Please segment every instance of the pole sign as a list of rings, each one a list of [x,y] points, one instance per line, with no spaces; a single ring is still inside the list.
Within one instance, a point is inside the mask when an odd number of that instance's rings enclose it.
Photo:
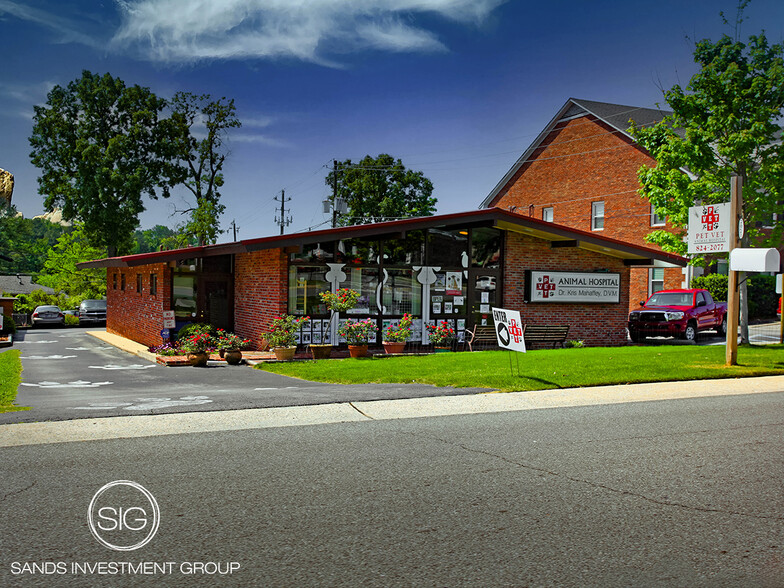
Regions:
[[[566,272],[525,270],[525,302],[548,303],[620,303],[620,274],[605,272]]]
[[[163,311],[163,327],[167,329],[174,328],[176,327],[174,311],[169,310],[167,311]]]
[[[722,204],[702,205],[689,208],[688,235],[687,242],[689,254],[700,254],[730,251],[730,226],[731,218],[730,203],[720,203]]]
[[[492,308],[492,313],[495,324],[497,342],[500,347],[511,350],[525,353],[526,351],[521,319],[519,311],[496,308]]]

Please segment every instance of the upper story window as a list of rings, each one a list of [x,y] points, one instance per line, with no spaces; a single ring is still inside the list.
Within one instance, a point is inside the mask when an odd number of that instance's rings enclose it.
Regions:
[[[124,273],[122,273],[120,277],[121,277],[121,290],[124,291],[125,291],[126,285],[126,277]]]
[[[605,208],[604,201],[599,201],[597,202],[592,202],[591,209],[591,230],[603,230],[604,226]]]
[[[651,204],[651,226],[664,226],[666,223],[666,216],[659,216],[656,212],[655,207]]]
[[[142,274],[137,274],[136,277],[136,292],[138,293],[142,293]]]
[[[157,274],[151,273],[150,276],[150,295],[153,296],[157,296]]]
[[[546,207],[542,209],[542,220],[548,222],[553,222],[553,207]]]

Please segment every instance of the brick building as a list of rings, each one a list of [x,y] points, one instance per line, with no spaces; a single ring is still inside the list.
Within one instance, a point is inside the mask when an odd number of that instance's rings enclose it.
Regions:
[[[671,228],[664,219],[658,217],[647,200],[639,195],[638,169],[644,165],[652,167],[657,163],[627,132],[632,119],[638,126],[652,125],[671,113],[665,111],[604,103],[570,98],[483,201],[481,207],[496,207],[630,243],[658,249],[644,241],[645,236],[655,230]],[[659,289],[688,287],[694,267],[671,269],[652,267],[634,270],[631,276],[630,305],[633,307]]]
[[[408,312],[418,317],[411,340],[427,344],[426,322],[448,320],[461,335],[475,324],[492,324],[491,306],[518,309],[525,324],[570,326],[569,338],[584,340],[589,345],[625,345],[631,268],[685,265],[686,259],[637,244],[619,241],[597,232],[580,230],[494,207],[475,211],[239,241],[232,243],[95,260],[80,267],[107,267],[107,330],[151,346],[160,343],[164,311],[174,310],[178,327],[193,321],[208,322],[253,340],[257,348],[263,346],[263,334],[273,318],[285,313],[311,316],[309,327],[299,335],[301,344],[334,342],[336,335],[317,293],[350,286],[360,293],[359,304],[346,315],[354,319],[372,318],[380,329]]]

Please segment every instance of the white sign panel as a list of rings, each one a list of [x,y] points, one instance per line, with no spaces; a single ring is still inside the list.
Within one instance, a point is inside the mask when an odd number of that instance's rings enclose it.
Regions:
[[[164,320],[171,319],[175,319],[175,311],[171,310],[165,310],[167,311],[163,311],[163,316]]]
[[[620,274],[616,273],[596,272],[589,273],[571,272],[537,271],[526,272],[526,302],[562,303],[620,303]]]
[[[162,311],[163,317],[163,326],[165,329],[176,328],[175,316],[175,312],[172,310]]]
[[[723,204],[703,205],[689,208],[688,236],[688,254],[700,254],[730,251],[730,203],[722,203]]]
[[[496,336],[498,345],[503,348],[524,353],[526,352],[525,343],[523,335],[523,328],[519,311],[496,308],[492,308],[492,313],[495,324]]]
[[[776,283],[775,292],[779,294],[783,294],[783,280],[784,274],[778,274],[776,277]]]

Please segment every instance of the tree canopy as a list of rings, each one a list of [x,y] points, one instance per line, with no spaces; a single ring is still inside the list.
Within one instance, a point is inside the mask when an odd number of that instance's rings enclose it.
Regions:
[[[54,246],[61,235],[73,229],[42,218],[31,219],[25,218],[18,214],[14,206],[6,207],[0,205],[0,253],[11,258],[11,262],[0,259],[0,274],[36,274],[42,270],[48,251]]]
[[[337,167],[327,175],[325,182],[330,187],[337,186],[337,191],[329,198],[334,201],[335,196],[345,199],[349,212],[338,219],[340,225],[364,224],[405,217],[431,216],[435,213],[436,198],[432,197],[433,186],[431,181],[420,172],[407,169],[400,159],[395,160],[390,154],[380,154],[377,158],[367,155],[358,164],[348,160],[337,163]]]
[[[183,179],[182,169],[173,162],[179,145],[176,124],[161,115],[167,103],[148,89],[137,85],[128,87],[123,81],[108,74],[100,76],[85,70],[79,79],[69,83],[67,87],[56,86],[48,93],[46,106],[36,106],[30,140],[32,163],[40,168],[39,191],[44,197],[47,211],[60,206],[64,219],[80,221],[92,246],[105,247],[109,256],[130,250],[134,230],[138,225],[138,215],[144,210],[143,195],[156,199],[160,190],[162,197],[168,197],[170,187]]]
[[[190,218],[184,227],[184,232],[195,237],[199,244],[214,243],[220,233],[219,218],[226,207],[220,203],[220,188],[224,183],[222,168],[227,155],[223,147],[228,129],[241,127],[241,123],[236,116],[234,101],[221,98],[213,101],[209,94],[197,96],[187,92],[177,92],[171,102],[173,118],[177,123],[181,136],[179,157],[185,176],[184,186],[193,194],[195,205],[181,212],[190,213]],[[202,124],[207,132],[200,138]]]
[[[751,243],[780,245],[784,226],[780,201],[784,200],[784,158],[779,121],[784,109],[784,67],[782,43],[770,45],[764,33],[749,38],[748,45],[724,35],[718,42],[703,40],[696,43],[694,58],[700,69],[692,78],[685,89],[678,85],[665,92],[665,100],[674,113],[652,127],[632,127],[632,136],[656,158],[656,167],[639,169],[640,193],[649,199],[659,215],[666,215],[676,231],[655,231],[647,239],[668,251],[685,254],[687,246],[682,239],[688,224],[688,208],[695,205],[725,202],[730,200],[730,177],[736,173],[743,179],[743,201],[742,214],[747,230],[743,246]],[[760,231],[764,227],[773,227],[773,231]]]
[[[106,294],[106,270],[101,268],[87,269],[76,268],[78,263],[101,258],[104,250],[90,246],[82,225],[76,225],[73,230],[62,235],[58,240],[56,245],[50,250],[46,259],[42,273],[38,278],[38,283],[52,288],[67,295],[87,299],[104,298]]]

